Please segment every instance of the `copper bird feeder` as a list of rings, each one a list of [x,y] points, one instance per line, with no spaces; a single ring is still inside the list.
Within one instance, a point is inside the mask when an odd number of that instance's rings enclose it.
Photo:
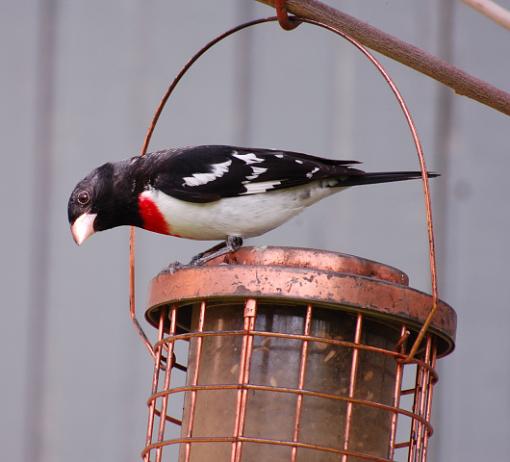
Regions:
[[[152,282],[146,319],[159,330],[152,393],[149,399],[149,419],[146,446],[142,454],[146,461],[215,462],[272,461],[276,462],[385,461],[401,460],[404,452],[410,461],[425,461],[431,429],[430,420],[433,387],[437,380],[435,360],[453,350],[456,320],[455,311],[440,301],[437,313],[415,358],[406,363],[406,355],[430,309],[431,296],[409,288],[407,276],[398,270],[382,264],[352,256],[317,250],[289,248],[247,248],[212,261],[208,265],[159,275]],[[185,380],[177,374],[186,370]],[[175,415],[178,402],[181,410]]]
[[[338,34],[355,46],[376,68],[392,90],[410,128],[423,176],[431,268],[432,296],[410,288],[407,275],[395,268],[353,256],[325,251],[291,248],[241,248],[237,252],[211,260],[205,265],[161,273],[152,281],[146,318],[158,331],[158,339],[153,346],[136,319],[134,288],[134,228],[130,238],[130,314],[136,329],[154,359],[146,443],[142,456],[145,462],[250,462],[254,461],[297,462],[426,461],[429,436],[434,432],[430,424],[433,388],[438,378],[435,368],[436,360],[453,350],[457,316],[451,307],[438,299],[431,209],[425,161],[416,129],[401,94],[377,60],[361,45],[341,31],[313,20],[286,17],[284,1],[277,1],[278,17],[254,20],[224,32],[203,47],[190,59],[169,87],[157,109],[145,139],[141,154],[145,155],[153,132],[166,102],[186,72],[210,48],[232,34],[251,26],[278,20],[287,31],[307,22]]]

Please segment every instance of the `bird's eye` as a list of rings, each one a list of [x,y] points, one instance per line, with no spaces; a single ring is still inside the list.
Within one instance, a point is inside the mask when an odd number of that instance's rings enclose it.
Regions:
[[[89,203],[90,199],[89,193],[86,191],[82,191],[78,194],[77,199],[78,203],[82,205],[85,205]]]

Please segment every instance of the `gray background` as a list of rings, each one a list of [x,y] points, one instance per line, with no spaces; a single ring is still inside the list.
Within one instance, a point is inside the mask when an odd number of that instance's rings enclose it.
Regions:
[[[22,0],[0,3],[2,180],[1,288],[3,301],[0,339],[2,356],[0,448],[5,460],[40,462],[136,461],[144,441],[152,362],[131,327],[128,315],[128,229],[120,229],[96,235],[80,249],[71,240],[66,215],[66,200],[75,183],[97,164],[138,154],[151,115],[167,84],[187,58],[209,38],[244,19],[270,15],[271,10],[252,1],[217,0],[213,2]],[[509,128],[506,116],[454,94],[428,78],[385,58],[381,59],[406,98],[417,125],[430,166],[444,175],[433,183],[441,297],[457,309],[459,320],[456,352],[441,362],[434,413],[436,433],[432,440],[431,461],[508,461],[510,452],[510,338],[508,334],[510,288],[508,273],[510,217],[508,208]],[[358,52],[332,34],[306,25],[289,34],[270,23],[229,39],[202,60],[182,83],[157,127],[151,149],[210,142],[284,148],[334,157],[363,160],[369,170],[416,169],[417,161],[404,119],[384,82]],[[408,273],[413,287],[430,291],[424,213],[420,182],[353,189],[320,203],[281,228],[248,243],[316,247],[347,252],[395,265]],[[509,91],[509,33],[463,5],[450,1],[330,1],[329,3],[436,55],[441,55],[467,71]],[[141,318],[150,279],[169,261],[186,260],[209,244],[137,232],[137,301]],[[275,97],[282,87],[287,96],[284,104]]]

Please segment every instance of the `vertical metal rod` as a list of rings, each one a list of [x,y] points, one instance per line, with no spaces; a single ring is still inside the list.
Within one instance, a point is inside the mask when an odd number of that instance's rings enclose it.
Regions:
[[[429,382],[430,378],[430,369],[423,367],[423,370],[421,384],[421,391],[419,405],[419,414],[422,418],[426,416],[426,411],[428,387]],[[423,440],[424,434],[427,430],[425,425],[421,423],[418,427],[417,442],[416,447],[418,460],[423,460],[422,456]],[[426,346],[425,350],[424,361],[426,365],[430,365],[431,353],[432,339],[429,334],[426,339]]]
[[[158,389],[161,355],[162,347],[158,346],[155,352],[154,369],[152,381],[151,396],[152,396],[156,393]],[[149,413],[146,438],[146,447],[151,444],[154,424],[154,419],[156,403],[156,400],[151,400],[149,407]],[[165,316],[166,312],[163,308],[160,313],[158,328],[158,343],[163,339]],[[144,455],[144,461],[148,462],[150,458],[150,451]]]
[[[394,391],[394,395],[393,406],[399,409],[400,403],[402,382],[404,365],[400,359],[396,359],[396,375]],[[389,459],[393,461],[395,450],[396,435],[398,418],[398,413],[394,412],[391,419],[390,448],[389,455]],[[404,324],[401,329],[401,338],[405,338],[406,333],[408,332],[407,328]],[[399,348],[399,352],[403,354],[405,353],[406,341],[403,341]]]
[[[191,382],[192,387],[198,384],[199,371],[201,359],[201,354],[203,341],[203,337],[200,336],[196,337],[197,347],[195,365]],[[188,425],[186,432],[186,438],[190,438],[192,435],[195,415],[196,397],[197,391],[193,389],[190,393],[190,405]],[[206,303],[204,300],[200,305],[199,319],[197,332],[203,332],[205,317]],[[190,458],[191,443],[188,441],[185,445],[185,462],[189,462]]]
[[[243,337],[241,353],[241,361],[238,382],[241,387],[238,391],[234,431],[234,440],[232,444],[231,462],[239,462],[241,458],[242,444],[238,439],[241,435],[243,431],[246,411],[247,390],[243,386],[249,382],[249,377],[252,351],[253,337],[250,332],[254,329],[255,325],[257,306],[255,299],[247,299],[244,310],[244,329],[246,333]]]
[[[417,370],[416,374],[415,391],[413,405],[413,413],[419,416],[423,416],[421,412],[424,390],[425,368],[416,363]],[[419,460],[419,450],[421,445],[419,443],[419,436],[421,433],[421,427],[424,425],[416,419],[412,419],[411,432],[411,441],[408,460],[410,462]],[[430,339],[429,335],[426,339]]]
[[[298,390],[303,391],[306,372],[308,348],[308,340],[303,340],[298,382]],[[293,437],[293,442],[298,442],[301,422],[303,395],[298,393],[296,404],[295,419]],[[310,336],[312,313],[312,305],[308,304],[307,307],[304,329],[304,336]],[[293,446],[291,454],[291,462],[296,462],[297,454],[297,447]]]
[[[417,426],[417,421],[413,418],[411,422],[410,439],[409,451],[408,456],[408,462],[412,462],[415,457],[416,444]],[[417,408],[417,403],[419,399],[419,376],[421,373],[421,367],[416,363],[416,375],[414,392],[412,412],[416,414]]]
[[[174,344],[175,340],[166,343],[167,349],[167,354],[165,376],[163,391],[168,391],[170,386],[171,376],[173,364],[173,358]],[[162,399],[162,408],[161,408],[157,441],[161,443],[164,439],[165,427],[166,424],[167,410],[169,395],[165,394]],[[171,310],[170,323],[170,334],[172,337],[175,333],[176,325],[176,308],[174,305]],[[162,451],[163,447],[159,447],[156,452],[156,462],[161,462]],[[159,350],[161,353],[163,346]]]
[[[359,349],[354,347],[353,351],[349,389],[349,398],[353,399],[355,392],[356,380],[359,361]],[[348,402],[346,411],[345,432],[343,449],[346,451],[349,449],[349,445],[353,406],[352,402]],[[362,330],[362,324],[363,318],[361,312],[357,317],[354,342],[357,346],[360,343]],[[342,457],[342,462],[347,462],[347,456],[345,453]]]
[[[428,390],[427,405],[425,417],[428,423],[431,419],[432,403],[434,386],[435,384],[430,374],[429,376],[429,381],[427,385]],[[429,435],[428,431],[425,431],[423,446],[423,460],[425,461],[427,458],[428,443]],[[432,356],[431,365],[432,369],[435,369],[437,357],[437,347],[434,341],[432,348]]]
[[[139,322],[136,316],[136,307],[135,284],[135,226],[130,226],[129,243],[129,313],[133,326],[152,357],[155,358],[155,354],[152,345]]]

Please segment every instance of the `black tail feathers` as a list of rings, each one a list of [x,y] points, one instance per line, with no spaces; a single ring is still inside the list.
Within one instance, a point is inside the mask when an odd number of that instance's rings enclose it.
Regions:
[[[372,184],[402,181],[422,178],[421,177],[421,171],[398,171],[396,172],[386,172],[364,173],[358,175],[354,175],[346,177],[341,177],[337,178],[338,183],[333,186],[335,187],[346,187],[351,186]],[[439,176],[439,174],[432,172],[428,172],[429,179]]]

